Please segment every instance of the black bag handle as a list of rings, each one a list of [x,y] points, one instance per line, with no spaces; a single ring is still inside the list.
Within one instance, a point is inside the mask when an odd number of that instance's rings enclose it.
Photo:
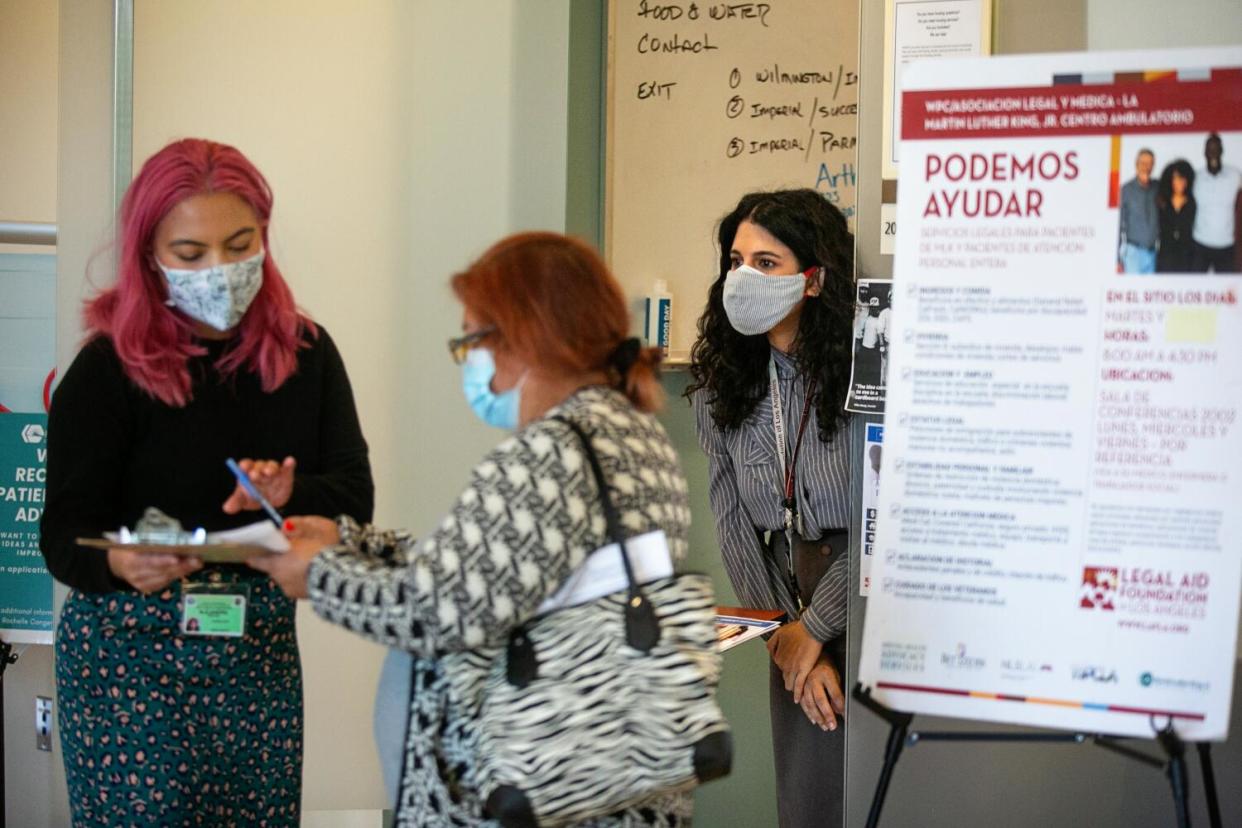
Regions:
[[[625,608],[626,639],[630,646],[647,653],[658,643],[660,636],[659,622],[653,607],[637,581],[628,552],[618,513],[614,504],[597,455],[586,432],[576,423],[564,416],[555,416],[554,419],[567,425],[579,438],[582,443],[596,481],[606,520],[606,539],[618,545],[627,579],[629,592]]]
[[[650,652],[660,640],[659,622],[653,607],[638,582],[629,556],[618,513],[612,499],[597,456],[585,431],[568,418],[557,416],[552,418],[567,425],[580,439],[597,484],[606,520],[606,540],[618,545],[628,584],[628,595],[624,610],[626,644],[641,652]],[[507,646],[506,679],[512,685],[522,689],[538,676],[538,658],[527,631],[530,621],[511,629]]]

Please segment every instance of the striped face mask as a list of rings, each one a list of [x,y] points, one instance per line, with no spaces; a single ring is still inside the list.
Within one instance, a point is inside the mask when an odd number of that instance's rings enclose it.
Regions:
[[[755,335],[768,332],[790,313],[802,300],[806,293],[809,275],[815,273],[814,268],[807,272],[776,276],[766,274],[747,265],[742,265],[727,273],[723,290],[723,304],[726,315],[734,329],[745,335]]]

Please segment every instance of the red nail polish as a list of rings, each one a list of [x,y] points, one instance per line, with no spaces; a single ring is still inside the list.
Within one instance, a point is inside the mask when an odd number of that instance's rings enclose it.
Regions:
[[[287,519],[284,523],[283,529],[287,532],[293,532],[295,528],[293,521],[291,519]]]

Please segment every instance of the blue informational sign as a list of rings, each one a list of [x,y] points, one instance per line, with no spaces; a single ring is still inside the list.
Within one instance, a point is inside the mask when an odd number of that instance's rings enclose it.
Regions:
[[[47,415],[39,413],[0,413],[0,640],[16,643],[52,644],[52,579],[45,567],[39,546],[39,527],[44,505],[47,440]]]
[[[884,427],[882,423],[867,423],[862,466],[864,478],[862,499],[860,576],[859,595],[866,596],[870,595],[871,571],[876,533],[880,519],[878,508],[883,437]]]

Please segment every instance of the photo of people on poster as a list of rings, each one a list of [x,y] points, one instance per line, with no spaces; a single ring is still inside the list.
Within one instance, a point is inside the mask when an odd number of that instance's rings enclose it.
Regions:
[[[1237,241],[1242,229],[1242,135],[1235,132],[1180,133],[1124,136],[1122,140],[1119,200],[1118,271],[1128,275],[1163,273],[1242,273],[1242,258]]]
[[[887,359],[890,336],[889,328],[892,304],[892,282],[887,280],[858,280],[854,326],[853,363],[849,397],[846,406],[847,410],[862,413],[883,413],[887,375]]]

